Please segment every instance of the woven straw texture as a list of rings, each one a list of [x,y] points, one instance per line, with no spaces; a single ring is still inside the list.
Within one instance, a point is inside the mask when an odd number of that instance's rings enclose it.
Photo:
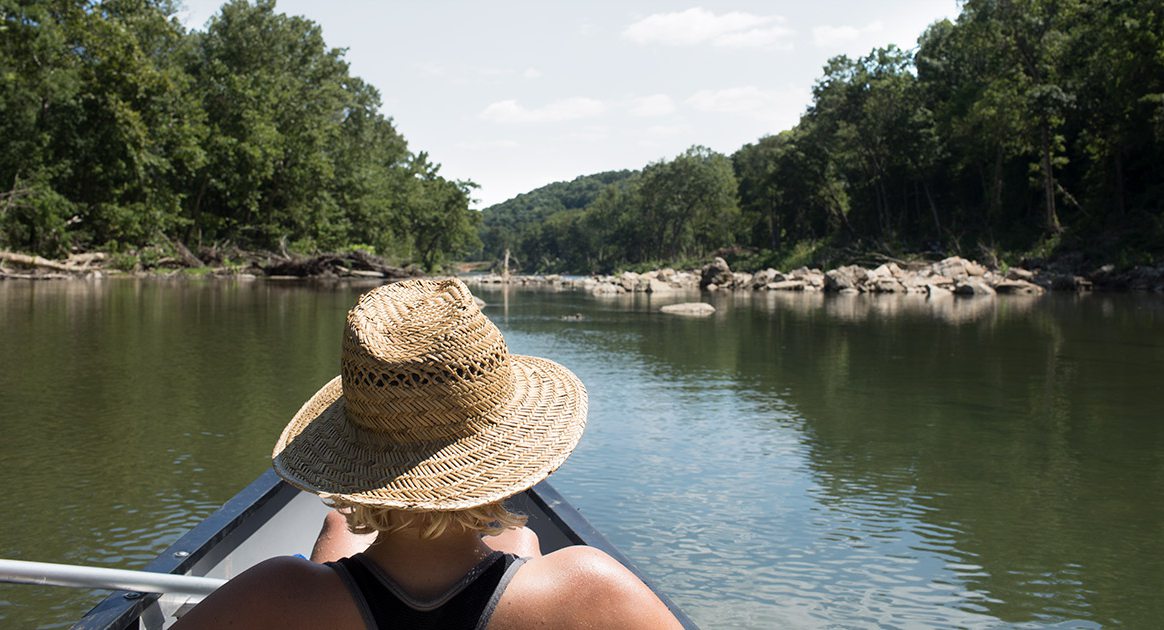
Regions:
[[[462,281],[423,279],[382,286],[363,295],[349,313],[342,345],[341,373],[306,402],[280,436],[273,453],[275,471],[293,485],[326,496],[364,504],[422,511],[467,509],[509,497],[536,484],[560,466],[579,441],[586,421],[587,393],[581,382],[567,368],[545,359],[510,354],[498,329],[483,315]]]

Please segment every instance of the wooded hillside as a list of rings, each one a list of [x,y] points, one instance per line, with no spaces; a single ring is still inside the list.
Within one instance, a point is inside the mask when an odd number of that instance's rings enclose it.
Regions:
[[[585,207],[519,210],[505,205],[485,209],[485,225],[506,225],[504,234],[489,226],[484,241],[512,246],[527,271],[602,271],[703,257],[726,248],[761,265],[790,260],[836,265],[855,252],[927,255],[964,254],[987,261],[1036,264],[1054,256],[1076,265],[1112,263],[1128,267],[1164,256],[1164,5],[1156,0],[966,0],[956,21],[933,23],[909,51],[890,45],[857,59],[841,56],[830,60],[813,88],[813,102],[796,126],[759,139],[728,156],[700,147],[645,167],[597,192]]]

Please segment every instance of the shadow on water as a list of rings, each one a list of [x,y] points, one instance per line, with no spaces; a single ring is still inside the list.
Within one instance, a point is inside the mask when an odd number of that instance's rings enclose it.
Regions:
[[[269,465],[270,450],[280,428],[308,395],[338,372],[338,352],[343,316],[359,289],[314,287],[226,281],[169,283],[157,281],[120,280],[99,282],[0,283],[0,428],[0,472],[11,517],[0,520],[0,555],[10,558],[131,568],[143,566],[177,537],[205,517]],[[101,597],[101,593],[4,585],[0,590],[0,620],[15,627],[66,625]]]

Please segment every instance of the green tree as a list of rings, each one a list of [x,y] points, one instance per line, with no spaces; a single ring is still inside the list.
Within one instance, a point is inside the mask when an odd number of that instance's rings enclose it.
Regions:
[[[438,175],[439,166],[431,164],[426,153],[422,152],[412,160],[410,167],[414,175],[410,182],[410,192],[399,216],[401,232],[409,236],[412,256],[427,270],[433,270],[438,268],[445,255],[481,247],[477,235],[479,214],[468,209],[470,191],[476,186],[470,182],[448,180]]]
[[[668,162],[661,162],[649,165],[642,171],[640,193],[641,212],[637,218],[640,234],[643,260],[658,259],[674,260],[682,256],[698,256],[732,243],[738,226],[737,183],[729,158],[703,147],[695,146]]]

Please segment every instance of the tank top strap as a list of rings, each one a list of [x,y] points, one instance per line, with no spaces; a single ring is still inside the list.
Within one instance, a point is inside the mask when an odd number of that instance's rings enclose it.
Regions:
[[[326,564],[336,571],[354,600],[367,627],[373,629],[402,628],[485,628],[489,621],[506,587],[524,560],[513,555],[494,552],[472,568],[465,576],[439,597],[423,600],[409,595],[378,565],[365,555],[359,554]]]

